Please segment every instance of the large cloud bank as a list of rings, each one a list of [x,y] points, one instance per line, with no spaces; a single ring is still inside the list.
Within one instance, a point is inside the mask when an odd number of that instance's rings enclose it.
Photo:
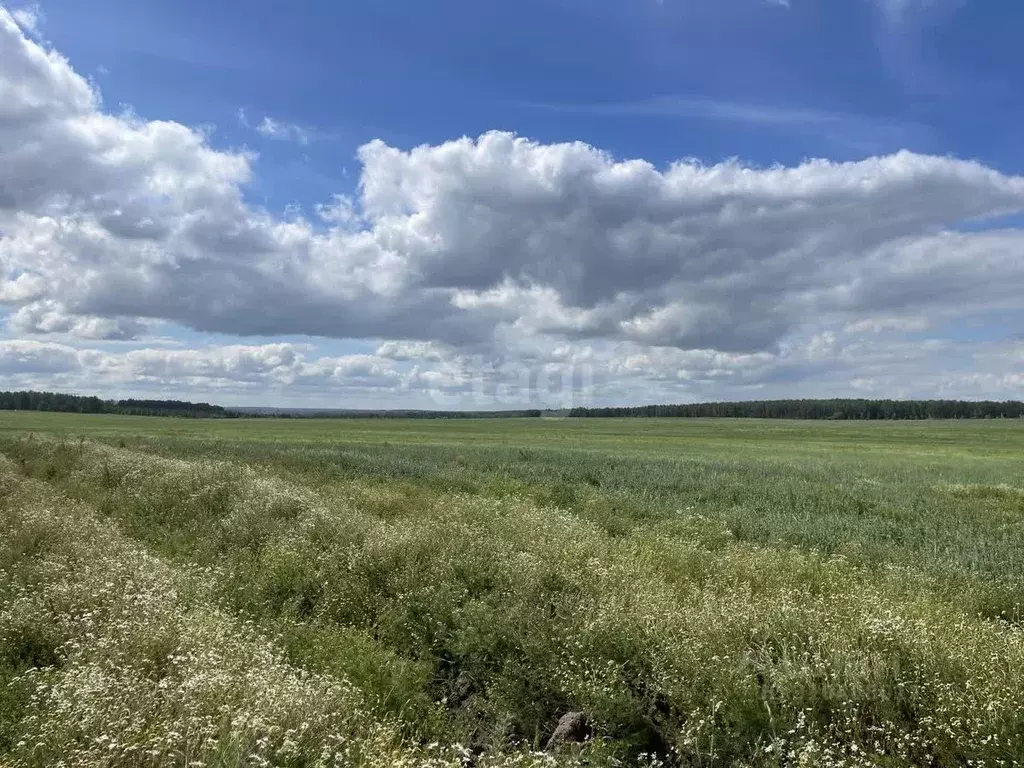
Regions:
[[[982,313],[1019,308],[1024,289],[1024,233],[963,224],[1024,212],[1024,180],[972,162],[903,152],[846,164],[814,160],[793,168],[752,168],[733,162],[710,166],[684,160],[662,169],[642,160],[620,160],[583,143],[547,145],[499,132],[405,151],[375,140],[359,149],[362,172],[357,194],[323,204],[314,219],[280,218],[247,202],[242,191],[253,174],[253,156],[214,148],[204,133],[174,122],[149,121],[104,111],[99,94],[63,57],[23,33],[9,13],[0,7],[0,307],[8,310],[7,331],[15,336],[61,334],[97,340],[136,338],[156,321],[231,335],[288,335],[370,340],[442,369],[472,355],[555,364],[590,355],[606,371],[652,365],[673,381],[687,381],[693,366],[743,377],[810,358],[824,342],[853,349],[855,334],[896,332]],[[994,353],[1012,361],[991,375],[1018,375],[1013,344]]]

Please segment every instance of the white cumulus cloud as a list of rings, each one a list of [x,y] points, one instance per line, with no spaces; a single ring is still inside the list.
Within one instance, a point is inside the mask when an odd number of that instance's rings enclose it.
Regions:
[[[1024,288],[1024,233],[1015,228],[962,232],[960,224],[1024,212],[1024,180],[969,160],[901,152],[845,164],[813,159],[794,167],[753,168],[735,160],[710,166],[684,160],[661,168],[645,160],[617,158],[585,143],[546,144],[501,131],[403,150],[375,140],[359,149],[362,170],[357,196],[326,200],[315,223],[298,216],[278,216],[247,203],[243,193],[255,170],[252,155],[213,147],[207,134],[179,123],[106,112],[99,92],[59,54],[31,37],[10,13],[0,8],[0,308],[6,310],[8,334],[60,334],[89,339],[132,339],[157,322],[240,336],[309,336],[372,341],[381,345],[372,360],[319,361],[311,370],[238,351],[180,357],[125,356],[123,365],[140,377],[207,380],[220,370],[232,381],[340,381],[356,375],[369,385],[462,383],[473,354],[494,362],[538,360],[558,349],[591,349],[607,370],[688,383],[738,379],[755,385],[794,368],[794,341],[835,331],[901,333],[929,328],[929,320],[1018,307]],[[255,129],[269,136],[301,140],[300,129],[266,117]],[[54,352],[38,340],[18,353],[28,366]],[[823,363],[800,358],[803,375],[819,375]],[[422,360],[414,375],[397,368]]]

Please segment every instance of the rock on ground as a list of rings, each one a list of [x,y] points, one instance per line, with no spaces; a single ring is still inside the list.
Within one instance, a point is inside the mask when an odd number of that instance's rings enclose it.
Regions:
[[[562,716],[554,732],[546,745],[546,750],[551,751],[565,744],[585,741],[588,735],[589,729],[584,712],[569,712]]]

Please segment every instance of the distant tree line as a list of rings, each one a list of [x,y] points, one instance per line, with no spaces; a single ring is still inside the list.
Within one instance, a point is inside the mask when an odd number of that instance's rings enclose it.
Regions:
[[[48,392],[24,391],[0,391],[0,410],[40,411],[204,418],[357,418],[449,419],[541,417],[542,410],[477,411],[368,410],[342,409],[296,409],[244,408],[232,409],[210,404],[173,400],[142,400],[138,399],[106,400],[97,397]]]
[[[1024,403],[1017,401],[898,400],[841,399],[806,399],[589,408],[579,406],[568,411],[522,410],[496,411],[337,410],[243,409],[234,410],[215,405],[174,400],[105,400],[98,397],[34,391],[0,391],[0,410],[44,411],[200,418],[344,418],[462,419],[485,418],[536,418],[547,415],[578,417],[686,417],[860,420],[887,420],[1024,418]]]
[[[198,418],[234,418],[238,415],[220,406],[173,400],[104,400],[94,396],[81,396],[61,393],[26,391],[0,391],[0,410],[51,411],[58,412],[91,413],[156,416],[172,416]]]
[[[571,409],[569,416],[577,417],[686,417],[860,420],[887,420],[1024,418],[1024,403],[1017,401],[982,401],[976,402],[947,400],[793,399],[764,401],[726,402],[626,407],[592,408],[580,407]]]
[[[238,414],[219,406],[206,403],[195,403],[186,401],[168,400],[146,400],[129,399],[116,402],[115,407],[118,413],[133,415],[163,415],[193,417],[237,418]]]

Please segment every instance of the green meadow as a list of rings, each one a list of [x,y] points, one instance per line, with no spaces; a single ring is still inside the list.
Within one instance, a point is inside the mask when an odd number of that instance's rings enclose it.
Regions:
[[[0,411],[0,765],[27,766],[541,766],[574,765],[761,766],[996,766],[1024,764],[1024,421],[823,422],[679,419],[318,420],[204,420]],[[566,713],[583,713],[585,740],[547,745]]]

